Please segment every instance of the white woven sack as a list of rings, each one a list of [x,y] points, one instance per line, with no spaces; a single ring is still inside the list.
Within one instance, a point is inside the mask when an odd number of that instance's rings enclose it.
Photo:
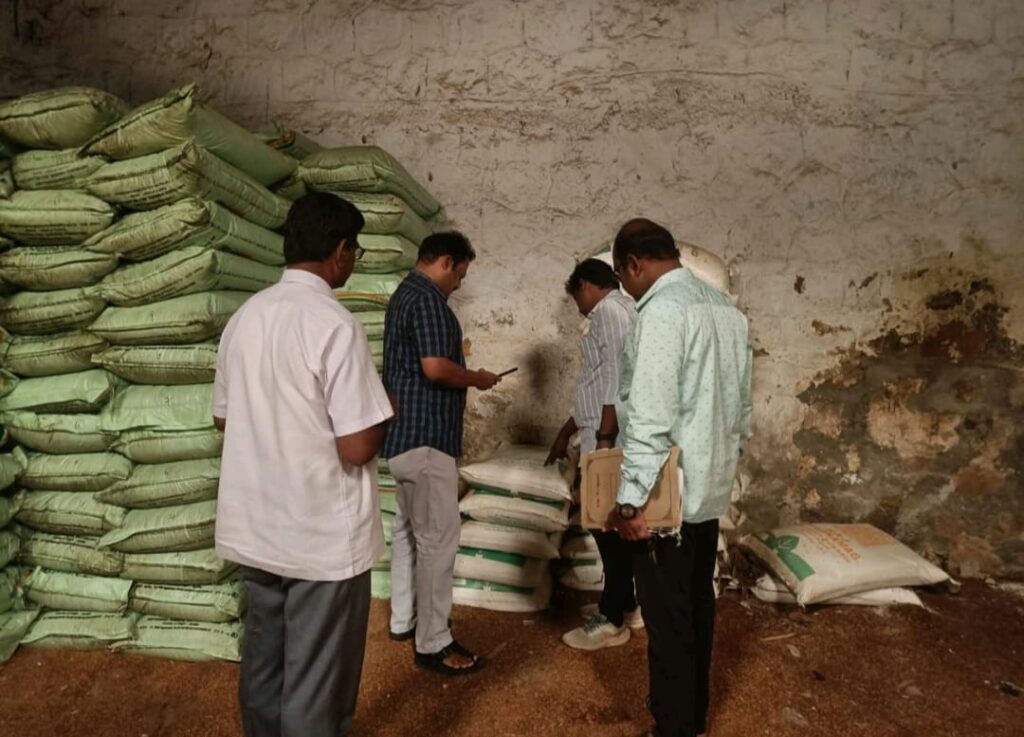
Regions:
[[[565,464],[544,465],[549,450],[538,446],[512,445],[501,449],[489,459],[464,466],[459,470],[462,478],[475,487],[485,487],[554,500],[571,499],[571,470]]]
[[[950,579],[947,574],[883,531],[866,524],[807,524],[774,529],[770,532],[746,535],[739,544],[758,557],[778,579],[782,580],[795,595],[798,604],[805,605],[829,600],[841,596],[881,588],[934,584]]]
[[[456,555],[453,575],[458,578],[465,578],[504,584],[524,588],[533,588],[539,585],[547,572],[548,564],[546,560],[535,558],[530,558],[516,554],[470,547],[460,547]]]
[[[541,585],[532,589],[521,588],[469,579],[455,578],[453,582],[453,603],[461,605],[487,609],[496,611],[526,613],[544,610],[549,604],[551,592],[551,576],[544,576]]]
[[[570,502],[566,500],[561,501],[515,496],[504,492],[481,489],[472,489],[459,503],[460,513],[478,521],[524,528],[548,533],[562,531],[567,528]]]
[[[911,588],[893,587],[865,591],[819,602],[822,605],[845,605],[868,606],[909,605],[923,606],[921,600]],[[766,574],[759,578],[751,590],[755,597],[764,602],[784,604],[797,604],[796,598],[783,583]]]
[[[460,545],[470,547],[508,552],[530,557],[552,560],[559,557],[559,543],[562,537],[560,532],[547,533],[502,525],[466,520],[461,526]]]

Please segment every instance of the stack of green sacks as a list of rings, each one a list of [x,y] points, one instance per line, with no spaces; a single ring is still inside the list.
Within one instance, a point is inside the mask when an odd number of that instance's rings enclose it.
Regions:
[[[20,509],[24,493],[18,490],[16,485],[24,471],[27,463],[25,455],[20,449],[11,446],[6,430],[0,429],[0,517],[0,663],[5,662],[13,653],[39,614],[36,609],[25,606],[20,582],[22,577],[21,571],[15,566],[22,539],[13,520]]]
[[[471,489],[460,502],[460,510],[465,518],[455,563],[454,601],[459,604],[503,611],[529,612],[545,609],[551,594],[550,560],[558,558],[561,538],[567,526],[571,501],[571,483],[565,468],[558,465],[544,466],[547,450],[542,447],[513,445],[501,448],[491,458],[461,467],[460,474]]]
[[[604,587],[604,578],[603,565],[596,541],[591,533],[575,524],[571,524],[567,532],[560,550],[560,556],[558,581],[564,587],[579,591],[602,591]]]
[[[0,366],[21,379],[0,402],[0,411],[13,439],[28,451],[21,484],[19,563],[34,569],[22,583],[28,602],[45,610],[24,640],[40,646],[101,647],[181,658],[238,658],[243,591],[231,567],[212,552],[221,435],[212,425],[211,400],[217,340],[228,319],[250,294],[278,281],[284,261],[280,228],[291,203],[267,189],[293,174],[299,163],[199,102],[196,86],[190,84],[133,110],[113,95],[85,88],[67,88],[31,95],[0,106],[0,135],[21,147],[9,166],[11,191],[0,202],[0,233],[15,244],[0,254],[0,280],[22,290],[0,300],[0,321],[14,334],[0,346]]]
[[[371,572],[371,594],[374,598],[389,599],[391,591],[391,581],[390,572],[392,536],[396,510],[395,482],[384,459],[378,459],[378,469],[381,515],[385,541],[387,546],[386,553],[380,560],[376,562]]]
[[[345,285],[335,291],[339,301],[357,317],[365,328],[375,363],[380,369],[383,359],[384,312],[389,299],[408,270],[415,264],[419,245],[431,231],[432,225],[444,221],[445,213],[438,201],[389,154],[376,146],[354,146],[322,150],[305,157],[292,179],[299,190],[327,191],[344,197],[360,210],[366,221],[358,242],[365,252]]]

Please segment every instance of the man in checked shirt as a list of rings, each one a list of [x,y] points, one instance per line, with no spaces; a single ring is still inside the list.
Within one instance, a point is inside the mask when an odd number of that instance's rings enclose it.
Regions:
[[[595,259],[588,259],[578,264],[565,284],[566,291],[574,300],[581,314],[588,318],[588,328],[581,342],[582,367],[577,381],[576,398],[572,413],[557,436],[547,460],[549,464],[566,457],[568,444],[573,434],[579,432],[581,454],[616,445],[618,429],[615,406],[620,377],[623,346],[636,315],[634,301],[619,290],[619,283],[610,265]],[[583,625],[566,633],[562,642],[577,649],[592,650],[624,644],[630,638],[631,630],[644,627],[635,595],[631,547],[616,532],[593,532],[601,555],[605,578],[605,584],[599,604],[586,606],[581,611],[587,618]]]

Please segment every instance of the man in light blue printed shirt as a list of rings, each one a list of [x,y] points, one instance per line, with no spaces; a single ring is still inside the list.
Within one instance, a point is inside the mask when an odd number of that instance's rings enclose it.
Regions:
[[[706,732],[715,603],[713,578],[718,536],[718,518],[727,511],[741,445],[749,435],[751,418],[751,354],[747,320],[725,295],[699,280],[679,262],[679,253],[670,231],[648,220],[636,219],[621,227],[614,243],[613,260],[624,289],[637,300],[638,317],[626,342],[617,410],[624,456],[617,508],[610,522],[624,539],[634,541],[634,572],[649,639],[650,709],[655,720],[655,737],[692,737]],[[682,528],[669,535],[651,533],[642,510],[673,445],[679,446],[685,487]]]

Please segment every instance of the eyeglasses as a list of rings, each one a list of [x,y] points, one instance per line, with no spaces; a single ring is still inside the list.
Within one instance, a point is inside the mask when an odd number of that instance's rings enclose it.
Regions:
[[[355,260],[357,261],[362,260],[366,250],[362,247],[357,245],[354,250],[355,252]]]

